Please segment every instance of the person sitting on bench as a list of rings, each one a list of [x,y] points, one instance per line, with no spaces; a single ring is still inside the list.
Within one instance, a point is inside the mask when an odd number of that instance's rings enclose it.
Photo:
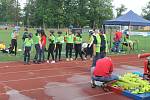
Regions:
[[[95,82],[96,81],[98,81],[106,83],[116,80],[118,80],[118,77],[114,75],[112,75],[113,69],[113,64],[111,58],[107,57],[104,57],[104,58],[97,60],[96,65],[97,66],[93,69],[92,82],[93,88],[96,87]]]
[[[4,53],[15,54],[15,53],[12,49],[11,43],[8,48],[4,48],[0,50],[1,51]]]
[[[132,40],[130,40],[129,34],[126,34],[124,40],[124,42],[122,44],[127,47],[129,47],[130,50],[133,50],[134,49],[133,45],[134,45]]]
[[[5,44],[4,43],[0,41],[0,50],[6,49],[5,48]]]

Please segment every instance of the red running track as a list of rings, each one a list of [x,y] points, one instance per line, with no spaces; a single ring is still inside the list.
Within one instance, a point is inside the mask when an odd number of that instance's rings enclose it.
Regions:
[[[0,63],[0,100],[111,100],[130,100],[130,99],[121,95],[116,94],[112,92],[105,92],[101,89],[100,88],[96,88],[94,89],[90,87],[90,68],[91,62],[92,61],[88,60],[86,61],[75,61],[67,62],[65,61],[59,62],[55,64],[46,64],[48,63],[41,64],[37,64],[25,65],[24,66],[22,62],[16,62]],[[139,60],[136,55],[124,55],[122,56],[113,56],[111,57],[115,66],[114,71],[115,74],[122,74],[126,72],[139,71],[143,72],[143,60]]]

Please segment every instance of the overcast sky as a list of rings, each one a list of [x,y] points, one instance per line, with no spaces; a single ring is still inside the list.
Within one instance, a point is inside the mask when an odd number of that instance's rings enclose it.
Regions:
[[[142,9],[142,8],[146,6],[146,5],[150,0],[113,0],[113,6],[115,6],[115,8],[120,7],[121,4],[124,4],[127,9],[128,7],[128,10],[126,11],[132,10],[136,13],[140,15],[141,15]]]
[[[127,9],[128,7],[128,10],[126,11],[132,10],[136,13],[140,15],[141,15],[142,10],[141,9],[146,6],[146,5],[150,0],[113,0],[113,5],[115,8],[120,7],[121,4],[124,4]],[[19,1],[21,4],[22,5],[27,1],[25,0],[19,0]]]

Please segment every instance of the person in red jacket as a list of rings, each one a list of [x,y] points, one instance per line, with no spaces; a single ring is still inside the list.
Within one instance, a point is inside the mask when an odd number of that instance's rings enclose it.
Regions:
[[[112,52],[120,52],[120,46],[122,38],[122,31],[121,33],[118,29],[115,33],[115,35],[113,39],[114,41],[114,45],[112,49]]]
[[[118,77],[114,75],[112,75],[113,69],[113,64],[111,58],[107,57],[97,60],[96,65],[97,66],[93,69],[92,74],[92,84],[95,85],[95,81],[98,81],[106,83],[111,81],[118,80]]]
[[[138,58],[146,58],[144,61],[144,75],[145,75],[149,76],[147,77],[150,78],[150,53],[143,53],[145,54],[140,54],[139,53]]]
[[[41,49],[40,52],[41,50],[39,57],[40,55],[39,59],[39,62],[43,62],[41,63],[45,62],[45,54],[44,54],[46,47],[46,35],[44,31],[45,30],[41,30],[40,35],[41,33],[41,38],[40,49]]]

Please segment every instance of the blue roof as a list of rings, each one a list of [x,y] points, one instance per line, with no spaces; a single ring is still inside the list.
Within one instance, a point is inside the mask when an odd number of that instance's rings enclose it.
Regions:
[[[150,21],[143,18],[135,13],[131,10],[129,12],[124,15],[112,20],[108,20],[104,21],[104,25],[119,25],[130,26],[128,25],[133,26],[150,26]]]

